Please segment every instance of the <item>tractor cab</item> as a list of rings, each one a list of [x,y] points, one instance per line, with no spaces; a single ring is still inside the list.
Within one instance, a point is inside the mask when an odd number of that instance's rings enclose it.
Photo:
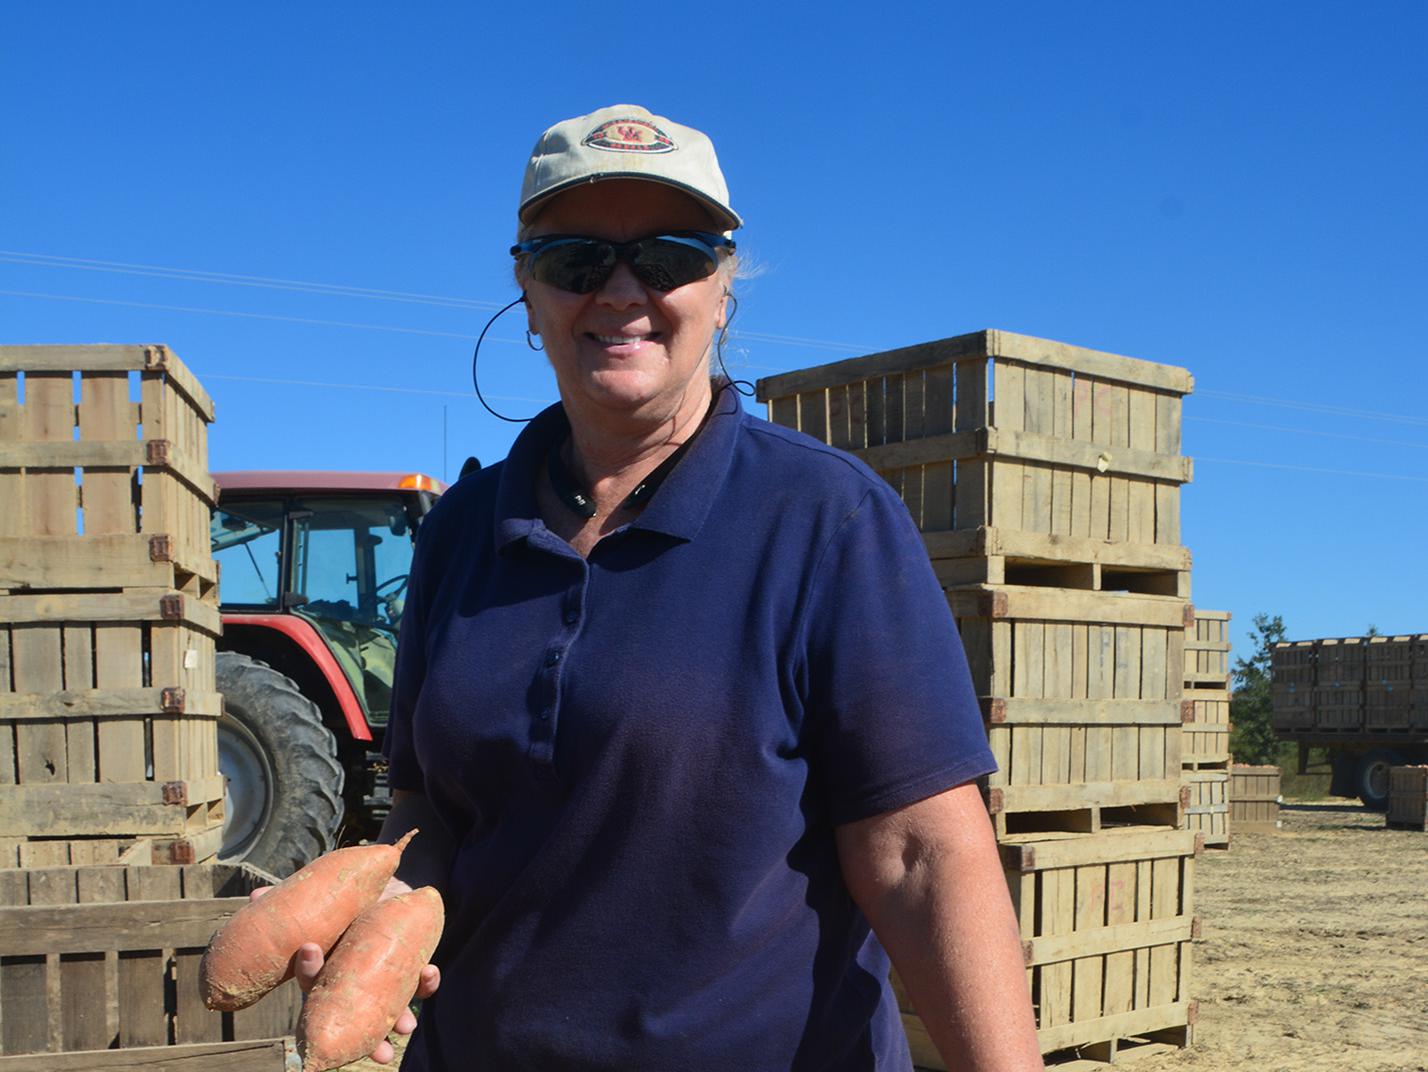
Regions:
[[[418,526],[445,485],[423,474],[291,472],[215,473],[221,493],[211,521],[211,547],[218,562],[224,631],[218,670],[226,712],[219,729],[220,767],[229,780],[228,815],[222,857],[247,860],[281,874],[332,846],[345,819],[348,837],[372,836],[381,819],[382,768],[377,754],[389,713],[397,635]]]

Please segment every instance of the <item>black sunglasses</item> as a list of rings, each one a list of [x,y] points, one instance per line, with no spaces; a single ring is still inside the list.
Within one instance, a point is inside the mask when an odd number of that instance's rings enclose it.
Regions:
[[[681,231],[651,236],[622,243],[582,235],[547,235],[522,242],[510,247],[511,256],[529,256],[528,270],[535,280],[571,293],[588,294],[600,288],[610,277],[619,261],[627,263],[640,282],[651,289],[666,292],[710,276],[717,270],[719,249],[735,250],[735,242],[726,236],[705,231]]]

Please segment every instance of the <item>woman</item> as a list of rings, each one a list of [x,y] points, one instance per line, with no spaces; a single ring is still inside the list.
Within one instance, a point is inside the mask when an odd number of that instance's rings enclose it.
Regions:
[[[674,1070],[909,1069],[910,1061],[887,978],[886,948],[951,1067],[982,1070],[1040,1069],[1017,929],[975,779],[993,768],[955,629],[906,509],[880,478],[848,456],[746,414],[726,381],[710,379],[713,341],[728,322],[737,217],[707,137],[636,107],[618,106],[555,125],[538,142],[523,185],[516,264],[530,329],[555,371],[561,401],[529,422],[505,461],[458,482],[424,522],[404,616],[388,748],[395,801],[383,840],[421,826],[393,888],[430,882],[444,892],[447,935],[421,990],[429,994],[404,1069]]]

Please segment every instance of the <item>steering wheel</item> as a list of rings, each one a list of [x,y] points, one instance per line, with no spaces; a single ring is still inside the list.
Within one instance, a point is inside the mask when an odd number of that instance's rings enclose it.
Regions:
[[[400,574],[387,579],[374,587],[372,595],[382,603],[386,613],[387,620],[394,625],[400,617],[402,608],[402,595],[405,591],[409,578],[409,574]]]

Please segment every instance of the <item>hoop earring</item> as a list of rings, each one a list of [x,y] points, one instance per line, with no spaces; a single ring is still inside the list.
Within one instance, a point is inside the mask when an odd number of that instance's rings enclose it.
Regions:
[[[533,351],[538,352],[544,352],[544,345],[536,346],[533,341],[533,334],[528,328],[525,333],[528,347]]]

